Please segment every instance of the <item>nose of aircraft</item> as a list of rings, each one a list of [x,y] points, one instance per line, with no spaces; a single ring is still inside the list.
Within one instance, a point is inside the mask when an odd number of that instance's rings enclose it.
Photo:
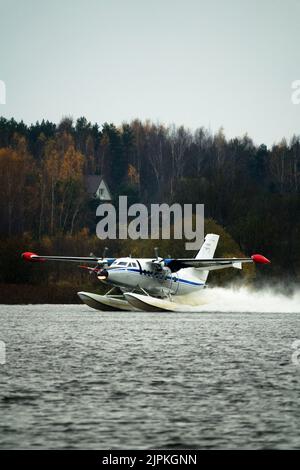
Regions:
[[[102,281],[105,281],[108,277],[108,271],[105,269],[101,269],[103,270],[100,270],[97,276],[98,279]]]

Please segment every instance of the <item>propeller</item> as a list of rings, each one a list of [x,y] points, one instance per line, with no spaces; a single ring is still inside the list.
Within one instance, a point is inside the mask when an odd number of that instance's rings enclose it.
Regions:
[[[83,265],[80,265],[79,268],[88,270],[89,274],[94,273],[98,274],[98,272],[102,269],[99,265],[99,268],[98,266],[94,267],[94,268]]]
[[[88,270],[90,274],[93,273],[94,273],[97,275],[102,271],[106,269],[102,269],[106,267],[108,263],[107,264],[106,256],[108,249],[108,247],[106,246],[103,251],[102,258],[99,258],[98,261],[96,268],[95,266],[94,268],[82,265],[78,267],[80,268]],[[90,256],[95,258],[96,256],[92,253],[91,252],[89,256]]]

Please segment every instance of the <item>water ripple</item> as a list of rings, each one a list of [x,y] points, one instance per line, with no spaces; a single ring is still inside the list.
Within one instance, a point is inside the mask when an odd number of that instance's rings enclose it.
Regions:
[[[85,448],[89,449],[144,448],[220,449],[233,448],[300,448],[300,367],[293,364],[291,358],[293,341],[300,338],[300,315],[296,313],[196,313],[100,313],[83,306],[0,306],[0,339],[6,343],[7,363],[0,366],[0,448]]]

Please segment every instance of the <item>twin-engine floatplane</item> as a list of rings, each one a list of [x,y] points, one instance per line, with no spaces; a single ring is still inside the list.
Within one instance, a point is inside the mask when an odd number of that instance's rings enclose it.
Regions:
[[[23,259],[32,262],[43,262],[48,260],[95,264],[95,267],[79,266],[95,274],[100,281],[112,288],[104,295],[86,292],[78,292],[78,295],[83,302],[94,309],[108,311],[124,310],[129,311],[135,310],[154,311],[177,311],[176,297],[188,295],[195,292],[199,292],[205,288],[208,275],[210,271],[228,268],[242,269],[242,263],[254,263],[266,264],[271,262],[261,254],[255,254],[248,258],[213,258],[220,237],[215,234],[207,234],[200,250],[194,258],[160,258],[156,249],[154,259],[148,258],[134,259],[130,257],[118,258],[107,258],[104,253],[102,258],[95,257],[41,256],[31,252],[26,252],[22,254]],[[119,294],[114,294],[115,290]]]

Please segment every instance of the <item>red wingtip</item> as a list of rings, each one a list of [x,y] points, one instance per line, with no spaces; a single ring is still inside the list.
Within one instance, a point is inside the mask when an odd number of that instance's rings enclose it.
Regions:
[[[256,263],[263,264],[267,264],[271,263],[271,261],[262,255],[258,254],[255,254],[251,256],[252,260]]]
[[[39,258],[39,259],[32,257],[35,256],[39,256],[35,253],[31,252],[25,252],[21,255],[24,260],[30,262],[44,262],[45,260],[46,259]]]

